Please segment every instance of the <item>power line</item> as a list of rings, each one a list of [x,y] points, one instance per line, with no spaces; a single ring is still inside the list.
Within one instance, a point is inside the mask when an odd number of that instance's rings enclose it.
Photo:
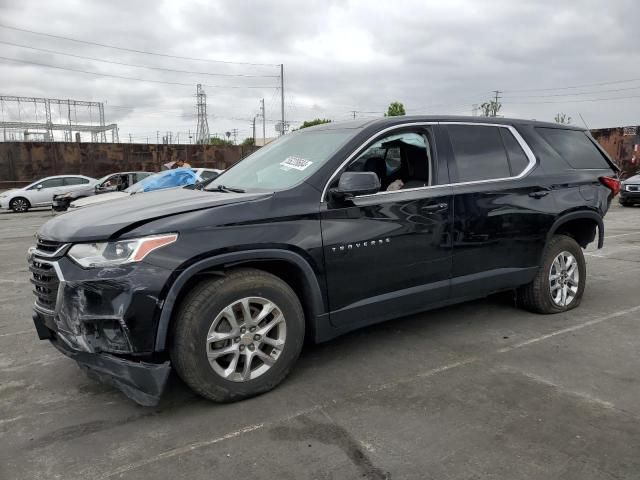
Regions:
[[[540,104],[554,104],[575,103],[596,102],[600,101],[619,100],[624,100],[631,99],[640,98],[640,95],[633,95],[635,96],[619,97],[596,98],[594,99],[574,99],[555,101],[548,101],[526,102],[508,102],[509,105],[517,105]]]
[[[133,49],[84,40],[41,32],[15,27],[4,24],[0,24],[0,28],[8,29],[37,35],[91,45],[118,50],[149,55],[160,56],[162,57],[214,63],[231,64],[242,65],[259,66],[280,67],[280,64],[255,63],[207,59],[181,56],[155,52]]]
[[[632,87],[617,89],[600,90],[596,91],[582,92],[568,93],[560,94],[538,95],[529,95],[510,97],[508,96],[503,98],[539,98],[562,97],[571,96],[588,95],[595,94],[610,93],[640,89],[640,85],[635,87]]]
[[[82,59],[89,60],[118,65],[164,71],[178,73],[225,77],[267,78],[280,78],[279,75],[262,75],[240,74],[232,74],[216,73],[192,71],[166,68],[135,64],[121,62],[74,54],[19,44],[4,41],[0,41],[0,44],[2,44],[39,51],[58,55],[62,55]]]
[[[16,59],[0,56],[0,59],[15,62],[34,65],[62,70],[70,71],[98,76],[145,82],[161,84],[184,86],[193,87],[193,84],[189,83],[173,82],[149,79],[104,73],[100,73],[66,67],[62,67],[53,65],[30,61]],[[249,86],[227,85],[202,85],[210,88],[253,89],[264,89],[279,88],[274,86]]]
[[[503,91],[503,93],[522,92],[548,91],[557,90],[561,90],[578,88],[589,87],[601,86],[640,81],[640,78],[635,78],[633,79],[619,80],[613,81],[585,84],[569,86],[557,87],[542,88],[530,89],[523,89],[509,90]]]

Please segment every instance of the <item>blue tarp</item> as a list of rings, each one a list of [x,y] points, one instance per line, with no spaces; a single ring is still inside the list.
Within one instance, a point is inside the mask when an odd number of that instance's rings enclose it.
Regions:
[[[131,187],[137,192],[146,192],[163,189],[177,187],[194,184],[198,179],[196,174],[191,168],[179,168],[162,172],[148,177]]]

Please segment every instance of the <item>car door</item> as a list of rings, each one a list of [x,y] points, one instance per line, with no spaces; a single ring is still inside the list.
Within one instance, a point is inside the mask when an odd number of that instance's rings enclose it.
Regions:
[[[531,150],[514,127],[506,125],[471,124],[444,124],[450,140],[450,168],[454,200],[452,294],[455,298],[474,297],[529,282],[535,274],[546,239],[546,234],[552,222],[555,208],[553,196],[541,186],[541,181],[536,170],[536,160]]]
[[[358,153],[345,169],[377,172],[383,186],[399,179],[411,155],[416,166],[416,158],[423,162],[421,178],[404,178],[407,188],[359,196],[344,202],[333,201],[330,197],[321,207],[321,221],[327,288],[331,322],[334,326],[352,328],[419,311],[448,298],[451,267],[451,246],[450,237],[452,221],[451,203],[452,199],[446,166],[439,166],[435,140],[437,133],[435,125],[392,130],[377,137]],[[403,150],[401,166],[393,158],[385,158],[400,145]],[[339,173],[331,183],[338,182]],[[421,137],[425,143],[419,145]],[[380,166],[380,158],[385,160]]]
[[[29,196],[29,200],[32,206],[45,206],[51,204],[53,196],[56,193],[64,186],[64,177],[58,177],[46,179],[30,188]]]
[[[90,181],[88,179],[81,177],[64,177],[64,188],[60,188],[58,193],[69,192],[80,190],[86,188]]]

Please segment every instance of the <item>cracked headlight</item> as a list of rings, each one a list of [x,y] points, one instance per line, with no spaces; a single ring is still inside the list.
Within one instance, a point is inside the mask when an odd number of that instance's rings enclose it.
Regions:
[[[177,234],[167,234],[147,237],[109,242],[83,243],[74,245],[68,252],[68,256],[81,266],[85,268],[112,266],[142,261],[148,254],[157,249],[175,242],[178,236]]]

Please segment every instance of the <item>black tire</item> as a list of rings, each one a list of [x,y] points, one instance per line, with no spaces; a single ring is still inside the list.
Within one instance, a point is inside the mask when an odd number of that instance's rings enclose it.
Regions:
[[[518,289],[518,304],[528,311],[544,314],[560,313],[577,307],[580,303],[584,292],[586,281],[586,264],[583,252],[579,244],[571,237],[564,235],[554,235],[548,243],[543,254],[542,264],[532,282]],[[566,306],[559,305],[554,302],[551,293],[549,276],[553,262],[558,255],[565,251],[571,253],[577,261],[579,277],[577,291],[572,301]]]
[[[620,198],[619,199],[619,204],[624,207],[631,206],[632,204],[627,202]]]
[[[298,298],[292,289],[281,279],[264,271],[253,269],[240,269],[226,273],[224,277],[205,280],[195,286],[180,305],[173,325],[169,348],[171,360],[176,371],[183,381],[199,395],[217,402],[230,402],[254,396],[269,391],[282,382],[294,366],[301,351],[304,340],[305,328],[304,312]],[[214,371],[207,357],[207,334],[214,320],[227,306],[246,297],[262,297],[275,303],[284,316],[286,325],[286,340],[276,361],[268,370],[256,378],[244,381],[233,381],[225,378]]]
[[[9,206],[16,213],[23,213],[28,211],[31,206],[29,201],[25,198],[21,197],[17,197],[12,199]]]

